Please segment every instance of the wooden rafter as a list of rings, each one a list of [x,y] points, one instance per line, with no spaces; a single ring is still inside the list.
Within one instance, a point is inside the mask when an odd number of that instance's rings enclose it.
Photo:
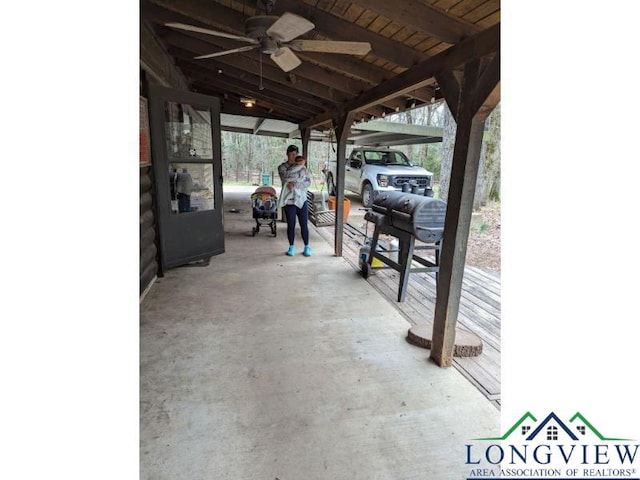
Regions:
[[[362,7],[373,11],[403,25],[409,25],[417,30],[437,39],[451,44],[455,44],[478,33],[480,29],[474,25],[447,13],[427,3],[416,0],[404,0],[400,3],[387,0],[356,0],[352,2],[358,4]]]
[[[500,24],[497,24],[471,37],[422,63],[398,75],[391,80],[369,90],[365,92],[346,104],[344,108],[349,111],[358,111],[383,102],[387,99],[396,97],[400,94],[408,92],[429,82],[434,75],[440,72],[450,70],[474,58],[480,58],[498,51],[500,47]],[[323,114],[315,118],[304,122],[304,126],[312,126],[326,122],[332,115]]]

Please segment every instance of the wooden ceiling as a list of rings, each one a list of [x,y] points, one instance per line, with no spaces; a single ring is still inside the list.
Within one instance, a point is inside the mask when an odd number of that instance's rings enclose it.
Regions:
[[[327,127],[336,111],[356,110],[355,120],[376,118],[415,107],[442,97],[437,81],[443,82],[457,75],[465,60],[480,59],[487,66],[499,51],[500,0],[275,0],[271,16],[292,11],[316,24],[313,30],[299,37],[303,39],[370,42],[372,50],[365,56],[322,53],[296,52],[303,64],[288,73],[283,71],[266,55],[254,50],[197,60],[192,57],[245,46],[241,41],[169,28],[165,23],[178,22],[244,36],[246,18],[265,13],[257,8],[263,1],[246,0],[142,0],[140,5],[141,31],[141,61],[145,67],[153,63],[150,44],[163,51],[175,66],[183,86],[192,91],[221,97],[223,113],[246,114],[283,120],[320,129]],[[241,97],[254,97],[258,103],[250,112],[240,102]],[[499,101],[499,87],[490,100]]]

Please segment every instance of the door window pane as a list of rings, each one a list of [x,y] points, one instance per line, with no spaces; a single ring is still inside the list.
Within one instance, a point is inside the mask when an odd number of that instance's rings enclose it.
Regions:
[[[177,162],[170,164],[169,179],[170,188],[171,210],[172,213],[184,213],[214,210],[214,194],[213,165],[209,163],[194,163]]]
[[[165,134],[167,155],[170,161],[187,161],[195,159],[213,160],[213,148],[210,110],[200,109],[187,104],[167,101],[165,105]]]

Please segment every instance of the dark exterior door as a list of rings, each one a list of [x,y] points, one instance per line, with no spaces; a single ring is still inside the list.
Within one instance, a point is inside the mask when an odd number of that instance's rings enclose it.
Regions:
[[[224,252],[222,178],[220,136],[220,107],[218,98],[168,88],[149,86],[150,123],[160,245],[161,270],[204,259]]]

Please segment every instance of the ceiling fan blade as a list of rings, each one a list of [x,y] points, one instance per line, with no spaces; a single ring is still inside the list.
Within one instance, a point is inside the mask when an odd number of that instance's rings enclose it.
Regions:
[[[371,45],[367,42],[332,41],[316,40],[296,40],[289,43],[288,46],[297,51],[332,53],[358,55],[366,55],[371,49]]]
[[[216,57],[225,55],[233,53],[242,52],[254,49],[258,47],[258,45],[254,45],[250,46],[246,46],[233,49],[227,50],[210,54],[194,57],[194,59],[203,59]]]
[[[280,42],[287,42],[313,29],[315,25],[306,19],[298,15],[288,12],[284,12],[266,31],[267,35]]]
[[[270,58],[285,72],[292,70],[298,66],[302,63],[300,59],[287,47],[283,47],[278,49],[275,53],[271,54]]]
[[[172,28],[175,28],[193,32],[206,34],[214,36],[236,40],[244,41],[253,44],[259,44],[259,41],[255,39],[247,37],[235,35],[224,32],[212,30],[207,29],[185,24],[179,23],[166,23],[165,25]]]

